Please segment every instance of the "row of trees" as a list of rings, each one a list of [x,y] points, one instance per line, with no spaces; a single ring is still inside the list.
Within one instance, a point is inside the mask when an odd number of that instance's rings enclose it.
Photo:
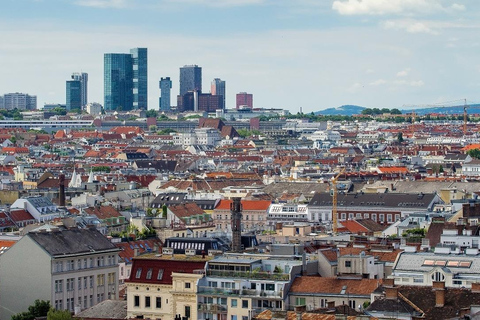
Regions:
[[[33,320],[37,318],[41,318],[45,317],[49,320],[68,320],[72,319],[71,311],[65,310],[56,310],[52,308],[49,301],[40,300],[36,300],[33,305],[29,306],[27,311],[16,314],[11,317],[11,320]]]

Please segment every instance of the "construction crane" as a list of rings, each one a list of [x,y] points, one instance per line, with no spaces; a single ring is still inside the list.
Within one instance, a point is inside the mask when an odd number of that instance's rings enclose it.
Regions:
[[[332,197],[332,228],[333,234],[337,234],[338,215],[337,208],[337,184],[339,176],[340,176],[345,173],[346,169],[344,166],[337,175],[331,178],[331,192],[330,190]]]

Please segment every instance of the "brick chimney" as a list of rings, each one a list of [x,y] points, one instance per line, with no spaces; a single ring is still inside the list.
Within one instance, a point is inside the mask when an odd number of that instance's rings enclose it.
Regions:
[[[386,287],[385,290],[385,295],[386,299],[390,300],[394,300],[398,298],[398,288],[396,287]]]
[[[471,292],[474,293],[480,293],[480,283],[472,283],[471,286]]]
[[[393,287],[394,285],[394,278],[389,278],[387,279],[383,279],[383,283],[384,287]]]
[[[445,284],[444,282],[434,281],[432,285],[433,289],[435,292],[435,307],[443,307],[445,303]]]

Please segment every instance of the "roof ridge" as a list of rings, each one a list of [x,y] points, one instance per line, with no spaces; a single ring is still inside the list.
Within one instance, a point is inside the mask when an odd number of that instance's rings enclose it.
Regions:
[[[402,299],[413,308],[417,311],[421,313],[422,315],[426,314],[422,310],[411,301],[407,298],[400,292],[398,290],[398,296]]]

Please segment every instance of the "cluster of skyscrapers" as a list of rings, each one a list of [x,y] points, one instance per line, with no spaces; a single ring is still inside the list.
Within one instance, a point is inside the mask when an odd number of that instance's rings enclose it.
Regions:
[[[128,53],[104,53],[104,110],[109,111],[125,111],[137,109],[148,110],[148,55],[147,48],[134,48]],[[202,68],[197,65],[186,65],[180,68],[179,87],[179,93],[176,107],[172,108],[171,99],[172,82],[170,77],[161,77],[159,83],[160,91],[159,110],[163,112],[175,111],[179,112],[190,111],[200,111],[213,112],[226,109],[226,82],[216,77],[211,83],[211,92],[207,93],[202,93]],[[84,108],[88,102],[87,97],[88,73],[73,73],[71,79],[66,82],[66,107],[67,111]],[[253,95],[242,92],[237,95],[236,108],[245,107],[253,108]]]

